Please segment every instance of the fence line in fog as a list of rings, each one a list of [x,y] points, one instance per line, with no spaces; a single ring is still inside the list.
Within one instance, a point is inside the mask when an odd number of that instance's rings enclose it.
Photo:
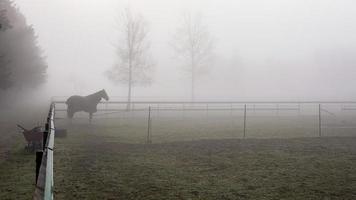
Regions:
[[[130,101],[132,102],[124,101],[101,101],[100,104],[129,104],[127,103],[134,104],[184,104],[356,104],[356,101]],[[51,101],[54,103],[65,103],[65,101]],[[356,105],[355,108],[356,110]]]
[[[152,143],[152,132],[151,128],[152,124],[152,111],[200,111],[207,110],[218,111],[236,110],[243,111],[243,138],[247,138],[247,128],[248,122],[247,118],[249,110],[260,111],[264,110],[269,111],[274,110],[279,111],[300,111],[302,104],[314,104],[317,106],[318,124],[318,136],[323,137],[322,128],[322,113],[326,113],[328,115],[335,115],[335,114],[323,108],[323,105],[330,104],[337,104],[341,105],[341,110],[356,111],[356,101],[246,101],[201,101],[197,102],[183,101],[135,101],[131,102],[123,101],[109,101],[107,102],[99,102],[105,106],[114,104],[125,105],[129,103],[132,105],[133,109],[98,109],[98,111],[109,111],[113,113],[132,111],[142,111],[147,112],[147,134],[146,143],[148,144]],[[58,104],[64,104],[64,101],[53,101],[51,104],[43,137],[43,149],[36,152],[36,187],[34,195],[34,199],[53,199],[53,189],[54,185],[53,180],[53,151],[54,145],[55,125],[54,121],[56,112],[67,111],[64,109],[57,109],[55,105]],[[275,106],[269,107],[261,107],[264,104],[272,104]],[[196,105],[204,105],[204,107],[186,107],[191,105],[198,106]],[[181,107],[167,107],[167,105],[181,105]],[[133,108],[138,105],[145,106],[142,108]],[[344,106],[347,104],[353,104],[351,105]],[[236,107],[237,104],[241,107]],[[256,105],[260,105],[257,108]]]
[[[246,109],[248,110],[261,111],[277,110],[284,111],[296,111],[300,110],[301,105],[314,104],[318,105],[321,104],[338,104],[342,105],[347,104],[355,104],[355,107],[348,107],[342,106],[342,110],[356,110],[356,101],[130,101],[132,102],[124,101],[102,101],[97,105],[104,105],[106,109],[100,108],[96,111],[103,112],[125,112],[129,110],[125,107],[126,108],[108,108],[109,105],[125,105],[130,104],[130,111],[143,111],[148,110],[148,106],[151,106],[151,109],[165,111],[178,111],[183,110],[187,111],[214,110],[218,111],[219,110],[223,111],[226,110],[238,110],[242,111],[245,109],[243,105],[248,105]],[[60,104],[65,104],[65,101],[53,101],[53,103]],[[58,109],[57,107],[56,111],[66,111],[66,109]],[[266,106],[266,104],[271,105],[275,106]],[[176,105],[174,106],[168,106],[166,105]],[[327,109],[323,111],[328,112]],[[289,105],[293,104],[294,106]],[[176,106],[181,105],[178,107]],[[241,105],[238,107],[236,106]],[[139,108],[137,107],[142,106]]]
[[[152,142],[151,136],[152,136],[151,126],[152,116],[151,112],[154,111],[216,111],[235,111],[233,110],[243,111],[243,138],[246,138],[248,121],[247,119],[248,111],[300,111],[302,105],[315,105],[315,113],[318,117],[318,136],[322,138],[322,117],[323,113],[334,116],[335,114],[323,108],[323,105],[335,105],[339,104],[341,106],[341,110],[346,110],[351,111],[356,110],[356,101],[130,101],[132,102],[124,101],[103,101],[98,104],[106,106],[105,107],[97,110],[104,113],[96,113],[94,116],[116,114],[131,111],[129,112],[138,111],[147,112],[147,144]],[[124,108],[108,108],[108,105],[126,105],[128,104],[132,105],[130,109]],[[63,101],[53,101],[57,104],[61,104],[66,103]],[[56,109],[57,112],[66,111],[66,109]]]

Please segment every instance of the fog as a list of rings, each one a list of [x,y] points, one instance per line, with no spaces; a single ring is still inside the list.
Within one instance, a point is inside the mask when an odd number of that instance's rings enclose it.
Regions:
[[[73,199],[146,199],[231,199],[356,199],[356,0],[0,0],[0,199]]]
[[[351,0],[295,0],[291,1],[279,0],[194,0],[135,0],[129,1],[107,0],[53,0],[49,1],[39,0],[14,0],[16,4],[27,19],[27,24],[32,24],[37,35],[39,44],[42,48],[48,64],[48,74],[47,83],[37,91],[45,91],[45,96],[68,96],[74,94],[84,95],[105,88],[110,96],[126,97],[128,87],[110,82],[104,74],[116,63],[115,46],[118,41],[118,30],[117,22],[122,11],[128,7],[136,13],[141,13],[149,25],[150,50],[155,62],[153,84],[148,86],[138,86],[133,88],[133,100],[148,99],[176,99],[189,100],[190,91],[189,78],[182,69],[182,63],[178,60],[170,44],[184,13],[199,14],[214,41],[213,60],[207,71],[200,76],[196,82],[196,100],[346,100],[352,100],[356,95],[355,89],[356,61],[356,3]]]

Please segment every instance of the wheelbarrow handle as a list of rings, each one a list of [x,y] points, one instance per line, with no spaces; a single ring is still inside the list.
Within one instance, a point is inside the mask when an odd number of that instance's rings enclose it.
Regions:
[[[16,125],[24,131],[28,131],[28,130],[21,126],[21,125],[18,124]]]

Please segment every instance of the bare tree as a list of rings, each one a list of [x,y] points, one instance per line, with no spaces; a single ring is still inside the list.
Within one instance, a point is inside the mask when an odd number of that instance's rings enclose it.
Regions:
[[[116,54],[118,59],[117,62],[107,73],[109,79],[115,82],[127,85],[128,90],[127,101],[129,102],[127,105],[127,109],[130,109],[130,104],[132,97],[132,90],[134,86],[151,84],[152,80],[152,71],[154,64],[149,53],[149,47],[150,47],[147,36],[148,32],[148,25],[144,18],[140,15],[131,13],[130,9],[125,9],[121,16],[119,24],[119,42],[116,46]]]
[[[172,45],[175,51],[178,56],[184,63],[187,68],[187,70],[191,77],[191,100],[194,101],[195,99],[195,92],[197,76],[209,65],[209,61],[211,61],[212,56],[213,44],[213,40],[208,30],[206,25],[203,23],[201,15],[192,16],[190,13],[183,15],[182,25],[177,29],[177,30],[174,36]]]

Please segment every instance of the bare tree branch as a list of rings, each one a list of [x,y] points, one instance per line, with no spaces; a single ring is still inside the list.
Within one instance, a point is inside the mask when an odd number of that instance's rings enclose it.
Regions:
[[[117,61],[115,65],[107,72],[108,78],[114,82],[124,84],[128,86],[128,102],[130,102],[132,93],[132,87],[139,85],[144,85],[152,83],[152,71],[154,64],[149,53],[148,30],[148,25],[144,18],[140,15],[134,15],[131,10],[127,8],[121,14],[120,25],[118,29],[119,33],[119,42],[116,48],[117,57]]]
[[[182,60],[191,76],[191,100],[194,101],[195,97],[195,91],[196,77],[199,75],[202,68],[206,68],[212,55],[213,45],[213,41],[211,36],[207,28],[203,23],[200,15],[192,17],[193,16],[189,13],[182,16],[182,23],[177,29],[176,33],[173,38],[172,48],[174,49],[178,58]]]

